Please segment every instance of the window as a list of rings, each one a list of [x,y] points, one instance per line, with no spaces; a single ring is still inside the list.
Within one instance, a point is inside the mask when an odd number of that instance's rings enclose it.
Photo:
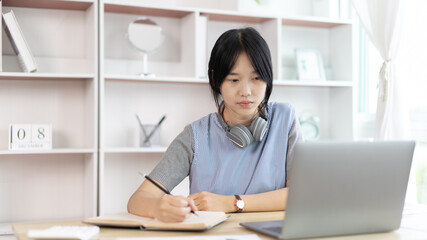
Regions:
[[[400,42],[398,55],[395,62],[397,67],[396,72],[398,78],[402,81],[404,90],[406,93],[405,97],[410,116],[412,135],[417,142],[416,148],[413,161],[416,183],[417,199],[419,203],[427,204],[427,60],[427,15],[424,14],[427,9],[427,1],[419,0],[404,0],[405,4],[403,29],[400,35]],[[377,50],[369,40],[361,26],[359,43],[360,49],[360,61],[359,77],[358,110],[359,116],[365,116],[359,119],[369,119],[368,124],[366,120],[363,124],[375,125],[375,116],[377,101],[379,71],[383,61]]]

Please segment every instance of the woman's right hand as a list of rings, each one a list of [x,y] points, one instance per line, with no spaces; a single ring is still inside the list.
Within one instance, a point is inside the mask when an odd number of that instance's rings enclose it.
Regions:
[[[163,197],[159,199],[158,204],[154,212],[155,218],[161,221],[166,222],[181,222],[188,218],[192,214],[191,211],[197,211],[197,208],[194,203],[192,199],[181,196],[164,195]]]

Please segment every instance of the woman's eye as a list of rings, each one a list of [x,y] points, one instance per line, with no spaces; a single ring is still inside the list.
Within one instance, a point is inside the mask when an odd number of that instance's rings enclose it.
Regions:
[[[230,82],[237,82],[239,80],[235,79],[229,79]]]
[[[253,79],[257,80],[262,80],[262,78],[258,76]]]

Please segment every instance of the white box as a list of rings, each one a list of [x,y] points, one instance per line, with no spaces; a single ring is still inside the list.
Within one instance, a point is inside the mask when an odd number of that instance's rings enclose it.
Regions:
[[[52,149],[52,128],[51,124],[11,124],[9,128],[9,150],[32,150],[41,149],[45,150],[48,149]]]

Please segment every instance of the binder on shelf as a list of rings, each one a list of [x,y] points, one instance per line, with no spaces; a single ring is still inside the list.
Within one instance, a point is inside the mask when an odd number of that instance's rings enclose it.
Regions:
[[[9,39],[11,44],[14,51],[17,55],[19,63],[22,68],[25,72],[36,72],[37,68],[36,64],[30,50],[19,26],[15,16],[12,9],[10,12],[2,14],[3,18],[3,23],[5,32]]]
[[[2,65],[3,65],[2,60],[3,56],[2,58],[3,55],[2,44],[0,44],[0,72],[4,71],[3,70]],[[2,0],[0,0],[0,12],[2,12]],[[2,21],[0,21],[0,32],[2,28]],[[2,34],[0,34],[0,43],[2,43]]]

